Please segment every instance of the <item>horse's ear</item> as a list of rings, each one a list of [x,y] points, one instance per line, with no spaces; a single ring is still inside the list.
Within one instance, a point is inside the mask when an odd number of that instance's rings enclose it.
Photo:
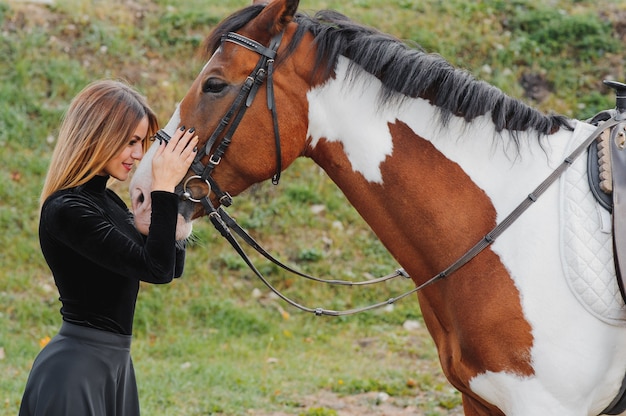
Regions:
[[[260,31],[267,32],[272,36],[282,31],[285,27],[293,18],[298,8],[299,0],[269,0],[253,0],[253,4],[267,4],[265,8],[254,21],[254,24]]]

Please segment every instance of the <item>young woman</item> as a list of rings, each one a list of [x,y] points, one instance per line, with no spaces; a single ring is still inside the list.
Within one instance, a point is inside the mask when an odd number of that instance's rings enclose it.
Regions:
[[[123,201],[106,186],[109,178],[126,181],[135,162],[141,159],[148,145],[148,140],[157,130],[156,117],[141,95],[123,82],[104,80],[90,84],[74,98],[63,120],[42,193],[39,233],[42,252],[51,270],[60,295],[62,324],[59,332],[36,358],[27,382],[20,409],[20,416],[41,415],[70,415],[133,416],[139,414],[138,394],[130,352],[133,318],[140,281],[162,285],[183,274],[184,245],[175,241],[178,198],[173,192],[193,160],[197,140],[192,129],[178,131],[169,142],[160,146],[153,160],[152,218],[148,236],[143,236],[134,228],[132,215]]]

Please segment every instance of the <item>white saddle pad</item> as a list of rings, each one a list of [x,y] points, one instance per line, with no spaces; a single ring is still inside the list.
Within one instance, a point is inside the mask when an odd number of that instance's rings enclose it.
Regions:
[[[586,153],[578,158],[570,168],[566,170],[561,179],[561,218],[560,222],[561,238],[561,259],[569,287],[582,305],[592,314],[609,325],[626,326],[626,307],[620,293],[616,279],[613,256],[610,213],[600,206],[592,195],[587,178]]]

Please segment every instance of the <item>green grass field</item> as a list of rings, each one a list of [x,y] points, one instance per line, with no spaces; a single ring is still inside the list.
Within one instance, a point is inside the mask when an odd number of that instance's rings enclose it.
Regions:
[[[414,407],[416,414],[443,415],[459,409],[460,397],[441,376],[434,347],[423,326],[408,330],[404,323],[422,321],[416,298],[404,299],[392,308],[341,318],[317,317],[300,312],[271,296],[206,220],[197,223],[184,277],[165,287],[143,286],[137,305],[133,351],[144,415],[238,415],[255,414],[336,415],[331,407],[314,404],[319,391],[330,392],[340,399],[370,392],[388,393],[397,408]],[[215,24],[249,2],[240,0],[103,1],[67,0],[40,2],[0,1],[0,247],[0,414],[16,414],[31,363],[47,337],[53,337],[60,324],[58,293],[37,245],[38,198],[61,115],[73,96],[90,81],[99,78],[125,78],[145,94],[164,123],[203,64],[196,56],[198,45]],[[614,95],[601,86],[603,78],[626,82],[626,4],[622,1],[508,0],[468,1],[404,0],[301,1],[300,9],[308,13],[328,7],[443,56],[455,65],[546,112],[556,112],[584,119],[614,105]],[[398,266],[329,179],[311,161],[301,160],[285,173],[278,187],[262,183],[236,199],[230,213],[271,251],[307,272],[330,278],[355,279],[391,272]],[[343,309],[388,299],[413,287],[409,281],[398,281],[374,289],[328,288],[292,277],[255,257],[258,266],[278,288],[307,306]],[[120,195],[126,197],[126,184],[115,184]]]

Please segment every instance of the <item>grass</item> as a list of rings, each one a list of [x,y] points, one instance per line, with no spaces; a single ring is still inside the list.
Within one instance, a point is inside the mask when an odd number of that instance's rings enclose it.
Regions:
[[[310,416],[337,414],[333,409],[305,405],[305,398],[323,390],[345,396],[374,391],[386,393],[428,415],[446,414],[460,404],[460,397],[447,384],[438,366],[434,345],[422,327],[410,332],[402,327],[407,320],[421,322],[419,306],[414,298],[403,300],[393,308],[342,318],[315,317],[297,311],[269,294],[207,221],[198,221],[184,277],[165,287],[143,286],[137,305],[133,351],[144,415],[250,414],[279,411]],[[146,95],[162,121],[167,120],[176,102],[181,98],[203,63],[195,57],[197,47],[214,24],[249,1],[154,0],[99,2],[83,0],[60,0],[49,5],[0,0],[0,176],[0,375],[0,414],[16,414],[30,364],[47,338],[54,335],[60,323],[58,296],[37,241],[38,198],[61,115],[73,96],[91,80],[104,77],[125,78]],[[613,94],[600,84],[605,77],[623,81],[626,74],[624,57],[626,5],[621,1],[520,1],[491,0],[478,2],[421,0],[308,0],[299,7],[306,12],[333,7],[357,20],[443,55],[446,59],[542,110],[584,119],[615,104]],[[307,272],[331,278],[354,279],[384,274],[398,267],[332,182],[308,160],[301,160],[285,173],[279,187],[261,183],[239,198],[229,212],[274,254]],[[254,257],[259,268],[285,293],[307,306],[343,309],[379,301],[409,289],[410,282],[394,282],[375,289],[330,288],[297,279]],[[540,102],[526,96],[520,81],[528,73],[543,79],[548,91]],[[124,183],[115,186],[124,197]]]

